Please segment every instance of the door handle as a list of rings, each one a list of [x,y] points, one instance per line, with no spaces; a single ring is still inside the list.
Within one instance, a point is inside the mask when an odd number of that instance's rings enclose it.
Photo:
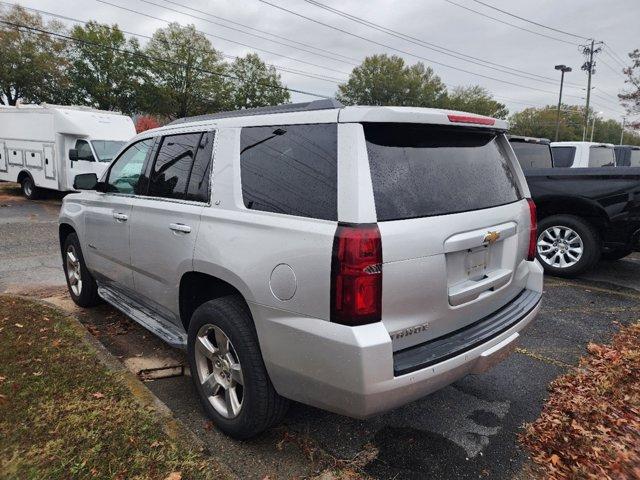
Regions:
[[[117,220],[117,221],[124,222],[128,220],[128,216],[125,214],[114,212],[113,214],[113,218]]]
[[[179,223],[170,223],[169,228],[173,231],[183,233],[189,233],[191,232],[191,228],[190,226]]]

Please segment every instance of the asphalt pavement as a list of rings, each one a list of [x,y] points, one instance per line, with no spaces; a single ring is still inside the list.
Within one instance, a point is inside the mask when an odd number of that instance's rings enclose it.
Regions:
[[[352,419],[298,404],[293,405],[282,425],[249,442],[236,442],[219,433],[204,416],[188,376],[180,375],[180,369],[159,370],[155,375],[168,377],[151,381],[146,384],[183,422],[206,442],[210,452],[236,472],[240,478],[287,478],[312,475],[318,466],[317,459],[356,460],[369,475],[382,479],[463,478],[521,478],[528,455],[518,447],[517,436],[525,422],[533,421],[539,414],[545,399],[549,382],[578,362],[589,342],[607,342],[620,325],[640,320],[640,254],[635,254],[620,261],[602,264],[581,279],[546,278],[544,300],[540,315],[524,333],[517,351],[496,367],[481,375],[469,376],[419,401],[365,421]],[[134,372],[157,367],[177,367],[186,363],[182,352],[172,349],[106,305],[87,311],[78,310],[69,300],[65,290],[57,237],[57,214],[60,197],[30,203],[19,196],[15,186],[0,183],[0,291],[23,293],[39,296],[77,314],[90,331]]]

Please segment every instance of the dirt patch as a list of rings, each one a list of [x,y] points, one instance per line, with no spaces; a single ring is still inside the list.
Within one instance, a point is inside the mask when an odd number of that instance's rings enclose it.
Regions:
[[[599,479],[640,479],[640,322],[621,329],[614,337],[611,346],[590,343],[587,348],[589,355],[581,359],[579,367],[554,381],[550,386],[550,396],[539,419],[527,427],[520,440],[530,451],[538,467],[536,474],[539,478],[560,479],[570,478]]]
[[[152,408],[139,402],[121,372],[112,372],[99,360],[96,351],[86,343],[75,321],[58,310],[18,297],[0,296],[0,477],[6,479],[127,478],[164,479],[168,478],[211,479],[229,479],[217,462],[169,432]]]

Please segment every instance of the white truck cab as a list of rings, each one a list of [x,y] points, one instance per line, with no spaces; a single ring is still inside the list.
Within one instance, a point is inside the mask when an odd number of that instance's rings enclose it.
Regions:
[[[551,145],[553,156],[554,167],[575,168],[585,168],[614,167],[616,164],[614,148],[614,144],[594,142],[578,142],[566,141],[564,142],[552,142]]]
[[[75,176],[82,173],[95,173],[99,178],[121,148],[136,133],[132,118],[116,112],[102,111],[87,107],[47,105],[43,104],[0,108],[0,181],[12,181],[20,183],[25,197],[36,198],[40,189],[72,191]]]

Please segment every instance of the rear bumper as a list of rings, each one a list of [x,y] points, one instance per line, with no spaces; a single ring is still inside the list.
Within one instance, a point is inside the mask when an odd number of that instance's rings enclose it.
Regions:
[[[276,390],[285,397],[337,413],[359,418],[364,418],[402,405],[422,397],[447,385],[468,374],[483,372],[507,356],[515,347],[521,330],[531,322],[539,311],[542,292],[542,267],[536,262],[528,262],[530,270],[527,289],[501,310],[516,306],[519,301],[523,308],[511,309],[517,312],[491,331],[479,327],[495,326],[500,318],[480,326],[484,319],[471,325],[475,330],[454,332],[455,341],[452,349],[423,364],[419,354],[411,355],[413,363],[405,362],[406,369],[398,370],[403,352],[394,354],[390,337],[382,322],[358,327],[348,327],[254,304],[250,305],[255,320],[265,365]],[[421,353],[427,358],[433,349],[427,347]],[[417,351],[423,345],[410,349]],[[476,340],[468,342],[471,337]]]

